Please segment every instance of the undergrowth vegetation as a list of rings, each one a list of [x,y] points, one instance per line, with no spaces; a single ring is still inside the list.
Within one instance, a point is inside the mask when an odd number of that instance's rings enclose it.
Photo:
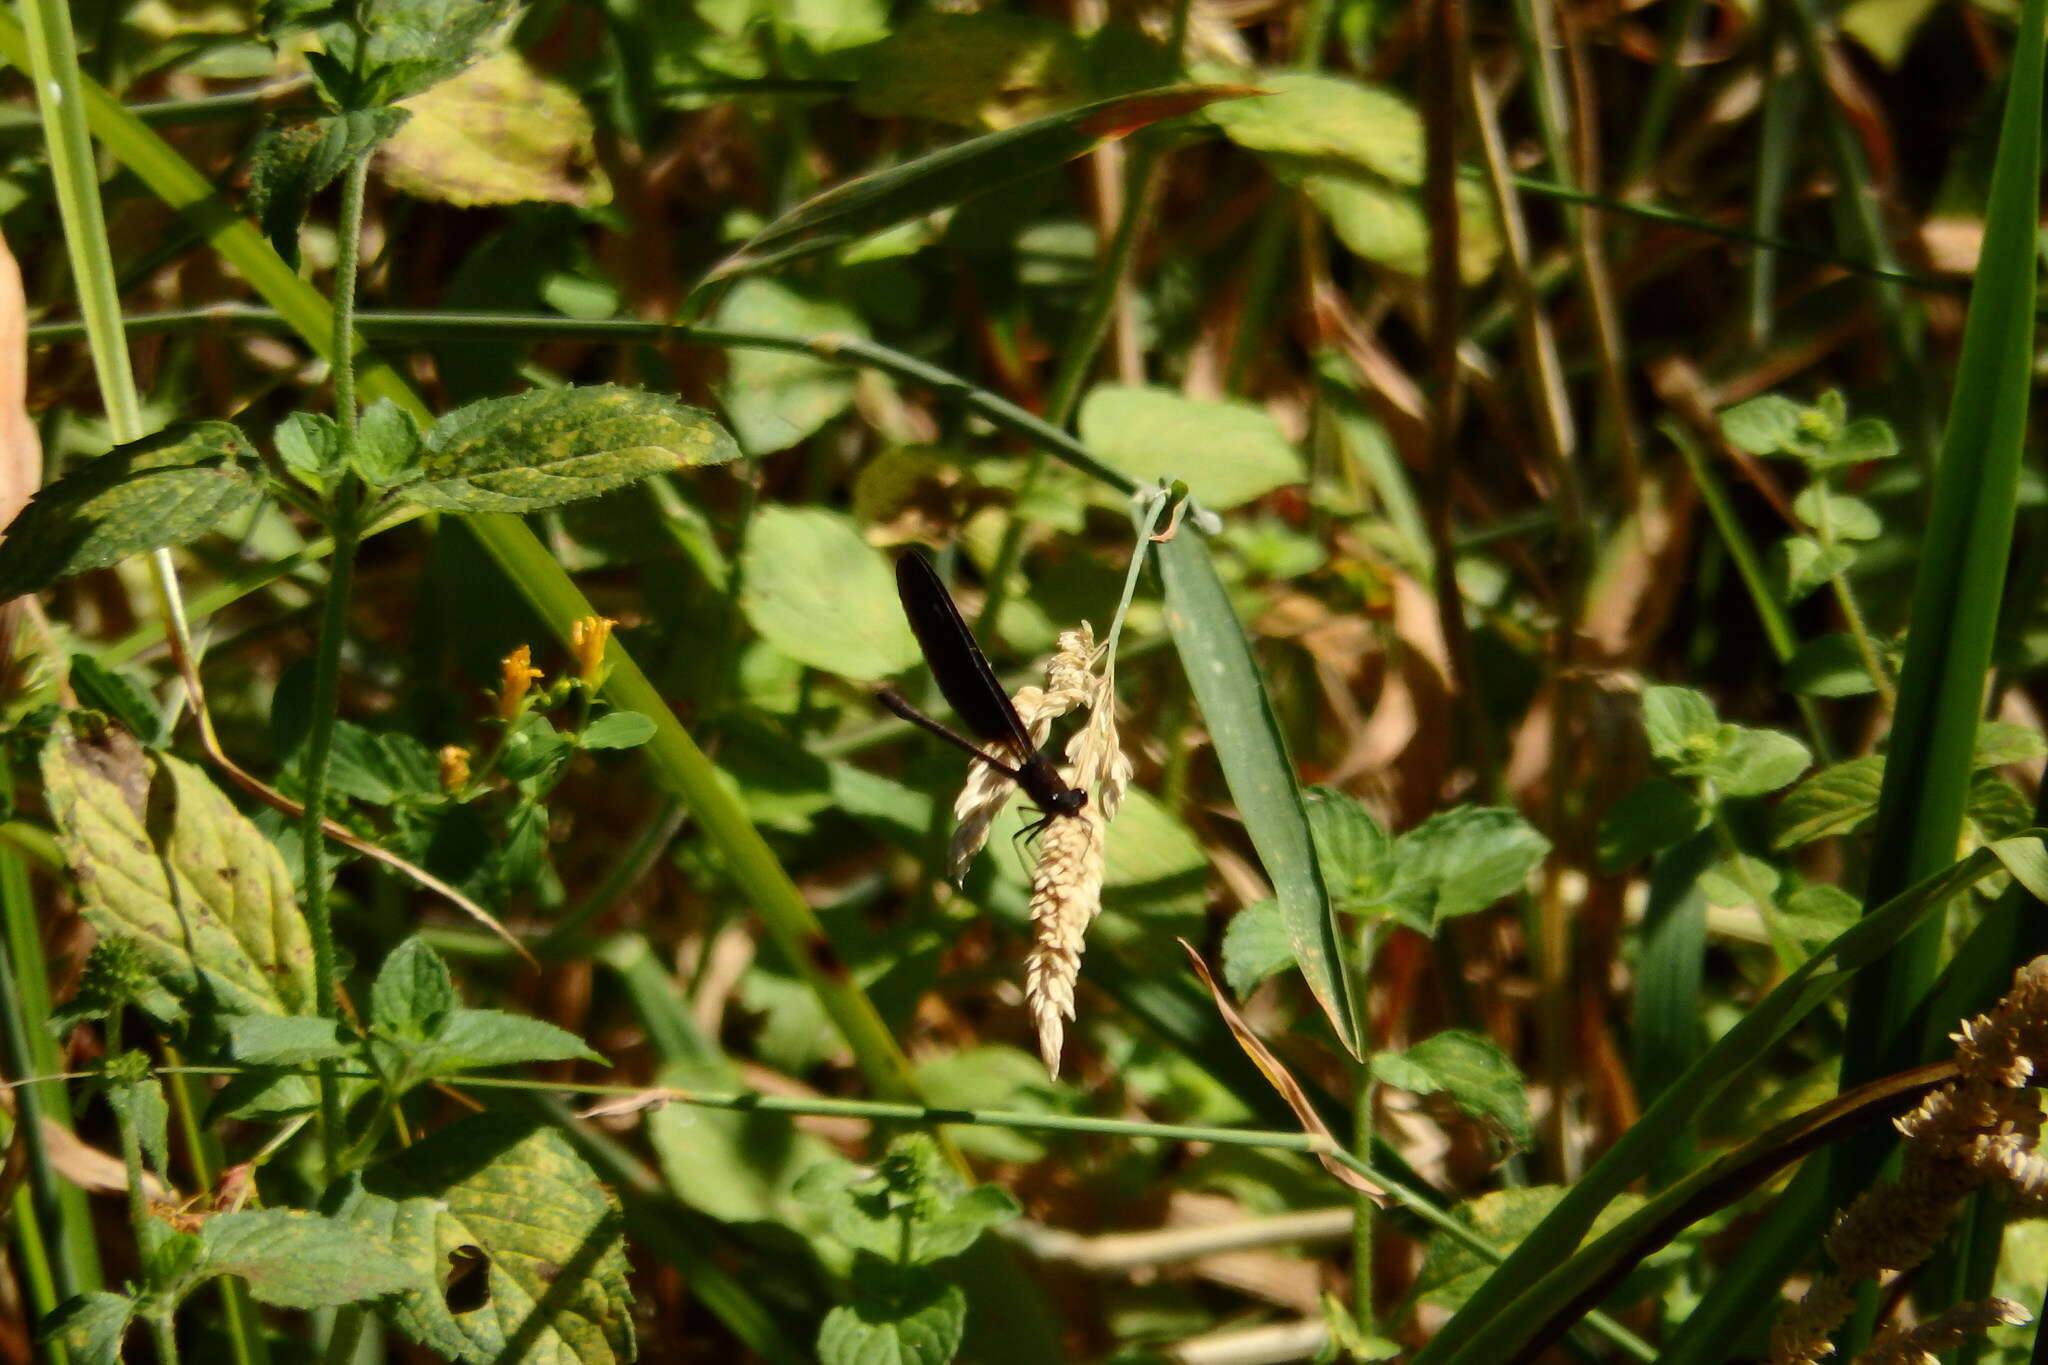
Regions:
[[[2048,859],[2041,812],[2048,506],[2030,451],[2046,1],[1467,6],[1456,0],[993,0],[25,0],[1,13],[1,228],[0,547],[0,1362],[1025,1362],[2036,1361],[2048,1360],[2048,1161],[2037,1148],[2048,1044]]]

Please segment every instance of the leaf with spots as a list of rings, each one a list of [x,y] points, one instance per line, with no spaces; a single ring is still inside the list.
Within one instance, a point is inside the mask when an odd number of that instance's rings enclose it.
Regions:
[[[407,1293],[392,1309],[393,1322],[423,1345],[462,1362],[521,1362],[525,1365],[610,1365],[635,1358],[620,1214],[615,1202],[562,1134],[493,1113],[463,1119],[366,1171],[345,1204],[345,1217],[378,1233],[432,1286]]]
[[[293,894],[290,876],[274,845],[194,766],[165,754],[152,761],[125,731],[110,729],[91,741],[64,727],[45,745],[42,768],[60,846],[78,883],[86,917],[100,932],[132,939],[164,985],[183,998],[207,995],[228,1014],[292,1014],[310,1012],[313,995],[310,939]]]
[[[173,428],[106,453],[45,486],[10,523],[0,544],[0,601],[44,588],[63,578],[111,565],[133,555],[194,540],[231,514],[250,505],[259,495],[256,454],[238,429],[227,422],[204,422]]]
[[[397,490],[404,499],[430,509],[466,513],[535,511],[602,494],[657,474],[729,461],[739,454],[732,438],[710,415],[663,395],[608,385],[530,391],[469,404],[441,417],[425,435],[418,480]]]
[[[261,1302],[285,1308],[317,1309],[377,1299],[419,1288],[419,1271],[395,1254],[380,1234],[356,1222],[297,1209],[276,1208],[219,1214],[206,1220],[199,1234],[202,1252],[197,1268],[200,1277],[231,1273],[245,1280],[253,1297]]]

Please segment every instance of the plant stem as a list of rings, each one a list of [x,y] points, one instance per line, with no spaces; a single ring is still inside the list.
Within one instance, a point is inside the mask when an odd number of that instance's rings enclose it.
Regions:
[[[340,662],[360,530],[356,506],[358,488],[353,470],[358,434],[355,394],[353,318],[362,215],[369,160],[365,154],[348,170],[344,183],[335,278],[333,371],[336,417],[343,471],[333,497],[329,530],[335,545],[317,643],[310,720],[302,768],[304,810],[301,825],[306,918],[313,948],[316,1009],[323,1017],[338,1017],[338,994],[331,910],[327,895],[327,850],[324,826],[327,810],[327,768],[337,718]],[[342,1138],[338,1083],[332,1061],[321,1065],[319,1083],[323,1160],[328,1180],[336,1178]]]

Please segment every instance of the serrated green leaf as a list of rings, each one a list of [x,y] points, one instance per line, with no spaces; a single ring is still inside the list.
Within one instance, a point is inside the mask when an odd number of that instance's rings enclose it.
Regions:
[[[2010,722],[1984,721],[1979,724],[1973,748],[1972,761],[1973,770],[2007,766],[2031,761],[2048,755],[2048,740],[2035,728]]]
[[[575,1035],[546,1021],[505,1011],[462,1008],[451,1013],[431,1041],[411,1052],[412,1065],[420,1076],[431,1077],[524,1063],[581,1059],[603,1064],[605,1059]]]
[[[964,1290],[929,1274],[886,1266],[856,1276],[854,1302],[831,1309],[820,1327],[817,1346],[820,1365],[942,1365],[956,1357],[964,1335],[967,1302]]]
[[[1294,965],[1295,957],[1290,936],[1276,900],[1266,899],[1245,907],[1229,918],[1221,950],[1225,978],[1232,991],[1241,1000],[1270,977]]]
[[[864,540],[845,515],[824,509],[762,506],[751,520],[741,560],[742,582],[741,609],[750,625],[771,646],[803,663],[856,680],[880,679],[907,669],[920,658],[917,643],[903,617],[888,559]]]
[[[1163,388],[1104,384],[1089,391],[1078,418],[1081,438],[1105,464],[1150,487],[1160,478],[1185,481],[1197,499],[1211,510],[1229,510],[1275,489],[1305,480],[1304,461],[1268,412],[1245,402],[1197,400]]]
[[[338,430],[332,418],[320,413],[295,412],[288,415],[273,431],[273,443],[280,459],[290,471],[315,488],[321,488],[340,469],[340,440]]]
[[[1353,902],[1373,902],[1382,896],[1392,881],[1394,841],[1361,803],[1346,793],[1319,786],[1304,793],[1304,804],[1317,857],[1334,903],[1341,909]]]
[[[272,24],[273,33],[312,27],[324,49],[307,57],[325,99],[334,107],[365,110],[393,104],[457,74],[480,56],[484,39],[511,11],[511,0],[360,0],[350,7],[290,5]],[[353,24],[342,17],[351,11],[358,20]]]
[[[150,763],[126,731],[110,730],[99,742],[83,742],[67,729],[55,733],[43,752],[43,773],[60,846],[78,882],[86,916],[101,932],[131,937],[171,992],[188,999],[205,986],[222,1009],[233,1013],[294,1014],[310,1007],[313,993],[311,943],[292,893],[292,882],[274,845],[193,766],[167,754],[157,759],[160,792],[169,795],[168,823],[143,821],[151,784]]]
[[[259,497],[255,452],[235,426],[226,422],[203,422],[175,427],[115,449],[62,476],[39,490],[8,526],[0,543],[0,601],[45,588],[61,579],[116,563],[133,555],[192,541]]]
[[[1688,688],[1654,685],[1643,689],[1642,707],[1646,736],[1653,755],[1667,766],[1676,769],[1692,764],[1712,751],[1720,736],[1721,724],[1712,703],[1701,693]]]
[[[1644,781],[1613,804],[1603,817],[1597,835],[1598,862],[1603,871],[1616,871],[1675,845],[1698,829],[1703,811],[1690,792],[1678,784],[1659,777]]]
[[[423,1278],[416,1268],[395,1254],[384,1238],[359,1223],[296,1209],[276,1208],[216,1214],[205,1221],[198,1234],[204,1253],[198,1267],[203,1274],[232,1274],[243,1280],[256,1300],[279,1307],[308,1310],[368,1301],[419,1289]]]
[[[204,1256],[204,1247],[198,1235],[183,1231],[170,1231],[143,1259],[143,1280],[152,1290],[175,1298],[182,1291],[189,1288],[199,1274]]]
[[[127,1296],[106,1291],[91,1291],[65,1300],[38,1325],[37,1340],[62,1345],[74,1365],[122,1365],[121,1342],[136,1311],[136,1302]]]
[[[316,1016],[247,1015],[229,1021],[230,1053],[240,1063],[265,1066],[288,1066],[349,1056],[356,1050],[356,1041],[338,1020]]]
[[[412,1267],[416,1287],[390,1308],[391,1319],[414,1340],[471,1365],[514,1359],[525,1365],[621,1365],[634,1357],[631,1298],[617,1205],[565,1137],[549,1128],[527,1126],[502,1114],[486,1113],[461,1120],[366,1170],[341,1215],[383,1236],[397,1256]],[[482,1305],[457,1314],[441,1293],[450,1274],[449,1255],[471,1247],[488,1263]]]
[[[138,1078],[118,1078],[111,1081],[107,1093],[109,1103],[116,1113],[135,1128],[144,1154],[152,1170],[159,1174],[168,1174],[168,1107],[161,1083],[153,1076],[146,1074]]]
[[[1975,827],[1978,838],[1996,840],[2017,834],[2033,824],[2033,801],[2015,786],[1989,773],[1979,773],[1973,778],[1966,807],[1966,817]]]
[[[1722,433],[1731,444],[1751,455],[1768,456],[1795,449],[1801,437],[1803,409],[1791,400],[1775,394],[1766,394],[1725,409],[1719,416]]]
[[[1872,540],[1882,533],[1882,523],[1875,509],[1861,499],[1832,491],[1824,483],[1814,483],[1800,493],[1794,502],[1794,514],[1808,526],[1818,531],[1823,529],[1835,539],[1851,541]]]
[[[1087,93],[1086,53],[1083,44],[1068,25],[1035,15],[986,10],[974,13],[917,12],[881,43],[862,51],[862,71],[853,93],[854,108],[870,117],[918,117],[963,127],[1005,128],[1076,102]]]
[[[663,395],[609,385],[534,390],[472,403],[440,417],[424,436],[418,480],[397,490],[406,500],[431,509],[466,513],[535,511],[602,494],[657,474],[728,461],[739,455],[731,436],[708,414]]]
[[[1463,1030],[1448,1030],[1428,1037],[1402,1053],[1375,1053],[1371,1063],[1374,1076],[1388,1084],[1421,1095],[1444,1093],[1465,1113],[1487,1125],[1514,1150],[1528,1147],[1534,1137],[1527,1096],[1527,1082],[1505,1053],[1489,1039]]]
[[[1395,880],[1387,899],[1397,902],[1416,901],[1427,907],[1430,923],[1439,926],[1449,919],[1479,911],[1520,889],[1549,852],[1551,842],[1512,809],[1466,806],[1441,812],[1400,837],[1395,850]]]
[[[1819,636],[1804,643],[1785,664],[1782,681],[1787,690],[1800,695],[1837,698],[1873,693],[1876,689],[1854,637],[1844,633]]]
[[[292,124],[274,123],[259,133],[250,150],[248,208],[279,255],[294,268],[299,264],[299,232],[314,196],[406,121],[403,110],[364,108]]]
[[[380,1033],[423,1041],[436,1035],[461,1004],[446,964],[425,940],[416,935],[404,941],[386,957],[370,990],[370,1019]]]
[[[411,736],[393,732],[377,732],[343,721],[335,722],[327,780],[332,791],[376,805],[389,806],[410,798],[440,796],[438,763],[433,754]]]
[[[1757,796],[1778,790],[1795,782],[1811,763],[1811,753],[1803,743],[1781,732],[1733,726],[1734,731],[1711,758],[1698,765],[1698,774],[1714,782],[1724,796]]]
[[[1782,542],[1786,573],[1786,603],[1797,603],[1838,574],[1845,572],[1856,563],[1857,553],[1852,546],[1837,543],[1825,545],[1809,536],[1791,537]]]
[[[1218,100],[1251,93],[1247,88],[1218,86],[1177,86],[1122,95],[956,144],[829,189],[785,213],[713,270],[710,279],[727,277],[876,232],[903,220],[936,211],[1017,182],[1080,156],[1102,142],[1159,121],[1191,113]]]
[[[807,1171],[796,1183],[797,1196],[825,1212],[834,1235],[850,1247],[901,1265],[922,1265],[956,1256],[968,1249],[987,1230],[1013,1219],[1021,1210],[1013,1197],[997,1185],[966,1186],[925,1134],[911,1134],[895,1140],[881,1161],[869,1169],[838,1158]]]
[[[753,348],[734,349],[720,400],[740,445],[752,455],[766,455],[798,444],[851,407],[857,384],[856,371],[811,355]],[[739,281],[723,299],[713,319],[717,328],[777,333],[808,338],[865,337],[868,330],[857,314],[839,302],[803,296],[779,281],[758,278]]]
[[[1418,187],[1423,183],[1425,156],[1421,116],[1405,98],[1382,86],[1327,75],[1296,73],[1261,73],[1256,82],[1260,95],[1213,105],[1204,115],[1232,141],[1253,151],[1344,162],[1398,185]]]
[[[107,668],[90,655],[79,653],[71,656],[69,663],[69,679],[82,704],[105,712],[147,742],[155,742],[163,728],[163,724],[153,704],[126,677]]]
[[[422,449],[420,432],[411,414],[386,397],[368,406],[359,417],[355,470],[372,489],[383,489],[402,483],[413,475]]]
[[[1773,848],[1781,851],[1823,838],[1840,836],[1856,830],[1875,813],[1883,776],[1884,760],[1876,756],[1865,756],[1823,769],[1788,793],[1775,809]]]
[[[626,749],[640,746],[648,742],[656,732],[655,724],[650,718],[638,712],[627,710],[614,710],[598,718],[582,731],[577,741],[582,748],[592,750]]]

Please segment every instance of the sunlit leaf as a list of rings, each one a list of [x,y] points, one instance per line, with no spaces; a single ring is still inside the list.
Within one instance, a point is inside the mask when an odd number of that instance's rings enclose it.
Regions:
[[[1090,391],[1079,412],[1080,437],[1103,462],[1149,487],[1159,478],[1185,481],[1197,499],[1212,510],[1227,510],[1282,486],[1300,482],[1307,476],[1301,457],[1266,410],[1247,403],[1197,400],[1160,388],[1101,385]]]
[[[764,506],[752,517],[742,555],[742,610],[751,626],[773,647],[804,663],[851,679],[883,679],[911,667],[921,656],[897,598],[893,573],[885,556],[868,544],[843,515],[823,509]]]
[[[535,71],[517,52],[500,52],[405,102],[412,116],[383,147],[382,172],[389,184],[412,195],[466,207],[540,201],[589,207],[609,200],[610,188],[596,163],[594,118],[574,90]]]
[[[366,1228],[304,1210],[273,1208],[216,1214],[205,1221],[198,1235],[203,1253],[198,1267],[202,1274],[231,1274],[242,1278],[257,1301],[285,1308],[317,1309],[377,1299],[419,1288],[422,1279],[414,1267],[394,1254],[383,1238]]]

